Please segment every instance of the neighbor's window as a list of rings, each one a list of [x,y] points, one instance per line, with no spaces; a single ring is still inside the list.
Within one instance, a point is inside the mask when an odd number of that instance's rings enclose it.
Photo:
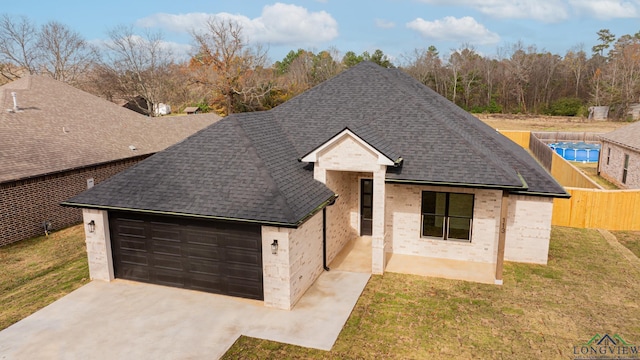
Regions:
[[[622,179],[622,183],[625,184],[626,184],[628,170],[629,162],[629,155],[627,154],[625,154],[624,159],[623,174]]]
[[[606,165],[609,165],[610,162],[611,148],[607,148],[607,154]]]
[[[446,240],[471,241],[471,235],[474,201],[474,194],[451,193],[424,191],[422,193],[422,236],[427,237],[435,237]]]

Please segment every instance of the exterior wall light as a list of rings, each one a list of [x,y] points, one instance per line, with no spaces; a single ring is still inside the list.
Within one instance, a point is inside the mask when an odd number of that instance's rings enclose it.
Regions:
[[[87,224],[88,226],[88,230],[90,233],[94,233],[95,231],[95,222],[96,221],[92,220]]]
[[[271,248],[272,254],[276,255],[278,251],[278,240],[275,240],[275,238],[271,244]]]

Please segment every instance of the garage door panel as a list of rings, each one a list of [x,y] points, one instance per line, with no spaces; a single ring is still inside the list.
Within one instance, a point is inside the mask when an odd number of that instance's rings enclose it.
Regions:
[[[144,238],[140,239],[134,239],[126,237],[122,237],[120,241],[120,247],[122,250],[131,251],[139,251],[146,252],[147,246],[147,244]]]
[[[184,248],[184,255],[191,259],[207,259],[219,261],[223,260],[222,252],[223,250],[217,246],[197,245],[191,244],[187,244]]]
[[[220,262],[216,261],[211,261],[199,259],[193,259],[188,262],[188,269],[189,273],[207,275],[218,276],[221,272],[220,266]]]
[[[155,274],[155,278],[153,283],[175,287],[185,288],[186,283],[183,275],[179,272],[170,271],[162,269],[158,269],[154,272]]]
[[[115,273],[116,277],[139,281],[255,299],[263,299],[261,232],[260,225],[242,225],[195,219],[117,212],[109,212]]]
[[[122,251],[119,255],[120,260],[123,264],[143,266],[149,266],[150,264],[146,253],[140,252]]]
[[[119,278],[124,278],[130,280],[145,282],[150,282],[151,276],[149,270],[145,268],[138,266],[132,266],[128,264],[122,264]]]
[[[241,249],[237,249],[233,248],[234,249],[227,249],[226,254],[226,258],[225,260],[229,263],[247,264],[252,265],[256,265],[261,264],[261,255],[253,251],[249,251]]]
[[[153,246],[151,247],[153,254],[157,254],[174,255],[181,256],[182,251],[182,247],[180,243],[174,243],[163,241],[155,240],[154,238],[153,242]]]
[[[234,264],[229,264],[227,267],[227,274],[229,278],[233,278],[234,280],[239,279],[244,279],[256,281],[261,281],[262,277],[262,271],[254,267],[240,265]]]
[[[185,270],[181,256],[169,255],[155,254],[153,257],[153,266],[156,268],[181,272]]]

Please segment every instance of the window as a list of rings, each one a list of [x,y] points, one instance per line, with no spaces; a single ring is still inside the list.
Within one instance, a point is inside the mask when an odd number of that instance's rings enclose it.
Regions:
[[[422,193],[422,236],[427,237],[436,237],[444,240],[471,241],[471,233],[474,202],[474,194],[451,193],[424,191]]]
[[[624,162],[622,179],[622,183],[625,184],[626,184],[628,170],[629,162],[629,156],[630,155],[626,154],[624,156]]]
[[[611,149],[610,147],[608,148],[607,149],[607,154],[606,165],[609,165],[610,161]]]

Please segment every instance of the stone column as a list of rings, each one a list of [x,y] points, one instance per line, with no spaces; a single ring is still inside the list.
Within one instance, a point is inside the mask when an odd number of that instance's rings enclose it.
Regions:
[[[372,238],[372,274],[383,274],[385,265],[385,186],[386,166],[381,164],[379,170],[373,172],[373,215]]]
[[[113,261],[111,247],[108,214],[105,210],[83,209],[83,220],[85,232],[88,261],[91,280],[97,280],[110,281],[114,279]],[[93,232],[90,231],[90,224],[93,220]]]

